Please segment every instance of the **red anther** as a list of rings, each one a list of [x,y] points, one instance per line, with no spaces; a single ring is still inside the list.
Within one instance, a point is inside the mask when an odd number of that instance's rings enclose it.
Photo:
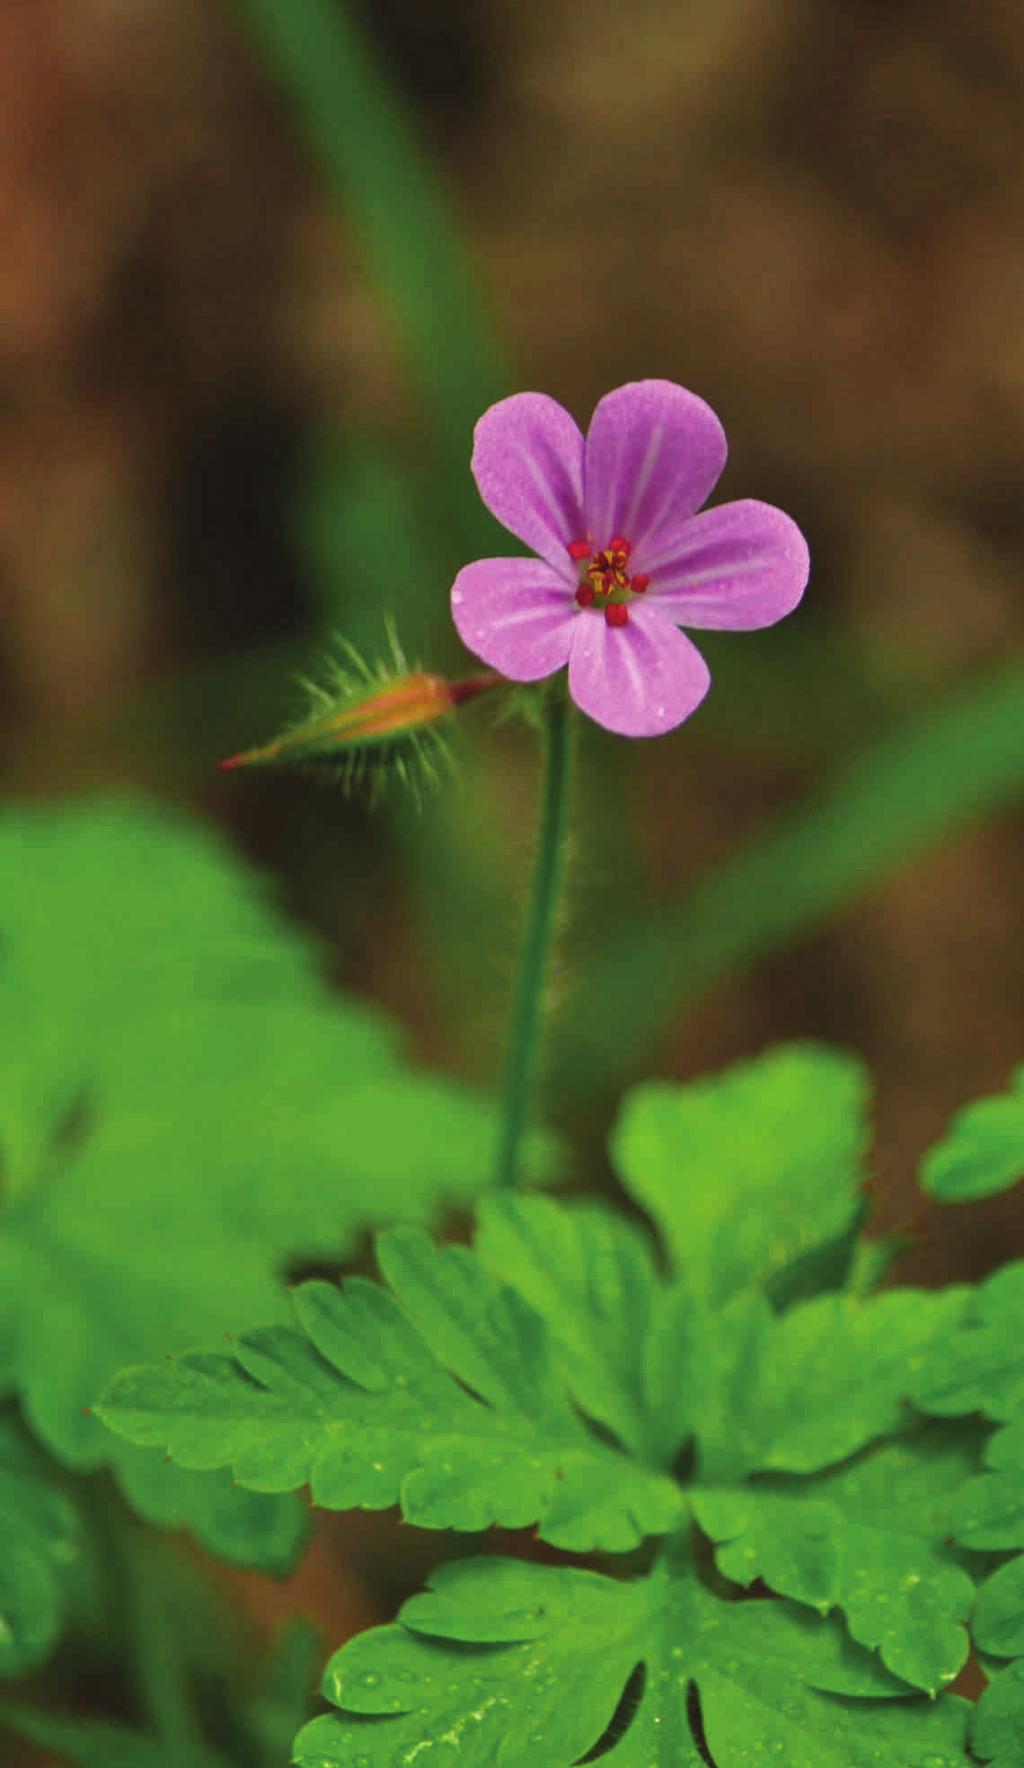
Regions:
[[[619,554],[627,559],[631,551],[631,546],[627,539],[621,535],[616,534],[610,541],[608,550],[614,554]]]
[[[627,605],[621,603],[614,603],[607,606],[604,611],[606,623],[610,627],[624,627],[628,622],[629,617]]]
[[[575,598],[579,606],[586,607],[592,605],[595,599],[596,592],[592,584],[588,583],[582,583],[577,590]]]
[[[648,589],[650,580],[648,574],[635,574],[630,581],[630,587],[636,594],[642,594]]]
[[[591,548],[589,542],[582,540],[577,540],[568,544],[568,549],[569,554],[574,560],[579,561],[590,557],[591,553]]]

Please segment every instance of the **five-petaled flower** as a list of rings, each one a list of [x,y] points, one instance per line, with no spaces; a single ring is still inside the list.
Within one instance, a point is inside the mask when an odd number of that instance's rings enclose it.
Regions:
[[[537,681],[568,663],[570,694],[583,711],[614,732],[635,737],[658,735],[678,725],[697,708],[711,683],[707,664],[680,628],[749,630],[771,625],[796,607],[810,571],[807,546],[795,522],[774,506],[746,499],[699,512],[724,468],[727,447],[722,425],[704,400],[672,382],[647,380],[617,388],[598,402],[585,440],[570,414],[545,394],[522,393],[491,406],[476,426],[472,468],[482,499],[499,521],[540,557],[485,559],[461,570],[452,589],[452,615],[464,644],[496,670],[516,681]]]

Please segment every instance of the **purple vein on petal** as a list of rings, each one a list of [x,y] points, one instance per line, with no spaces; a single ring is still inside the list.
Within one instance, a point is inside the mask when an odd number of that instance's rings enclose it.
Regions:
[[[575,579],[567,551],[569,541],[582,537],[585,527],[582,498],[584,440],[575,422],[563,408],[545,395],[528,393],[505,399],[485,413],[476,427],[472,467],[482,499],[494,515],[514,535],[537,552],[568,581]]]
[[[662,553],[644,561],[652,577],[650,593],[664,613],[681,624],[710,629],[751,630],[770,625],[792,611],[802,596],[809,573],[809,554],[804,536],[784,511],[750,499],[706,510],[665,535]]]
[[[569,656],[574,622],[579,613],[567,586],[553,569],[537,559],[508,558],[476,561],[458,573],[451,595],[453,622],[467,648],[510,679],[522,681],[538,680],[566,664]]]

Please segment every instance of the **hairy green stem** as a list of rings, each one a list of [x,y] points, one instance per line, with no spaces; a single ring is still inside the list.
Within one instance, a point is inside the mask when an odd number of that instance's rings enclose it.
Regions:
[[[545,712],[544,780],[538,844],[531,895],[512,1016],[505,1085],[503,1117],[496,1168],[497,1188],[512,1188],[518,1182],[522,1140],[529,1120],[531,1090],[536,1069],[543,997],[554,930],[558,893],[563,869],[567,800],[569,745],[569,705],[564,695],[550,700]]]

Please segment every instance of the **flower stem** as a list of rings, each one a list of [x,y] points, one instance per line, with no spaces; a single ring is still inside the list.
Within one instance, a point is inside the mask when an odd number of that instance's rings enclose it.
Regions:
[[[518,1182],[522,1139],[528,1123],[532,1085],[536,1068],[542,1004],[555,921],[558,894],[563,868],[569,753],[569,706],[565,696],[550,699],[545,712],[544,776],[538,843],[528,915],[513,1007],[504,1094],[504,1110],[497,1157],[496,1187],[512,1189]]]

